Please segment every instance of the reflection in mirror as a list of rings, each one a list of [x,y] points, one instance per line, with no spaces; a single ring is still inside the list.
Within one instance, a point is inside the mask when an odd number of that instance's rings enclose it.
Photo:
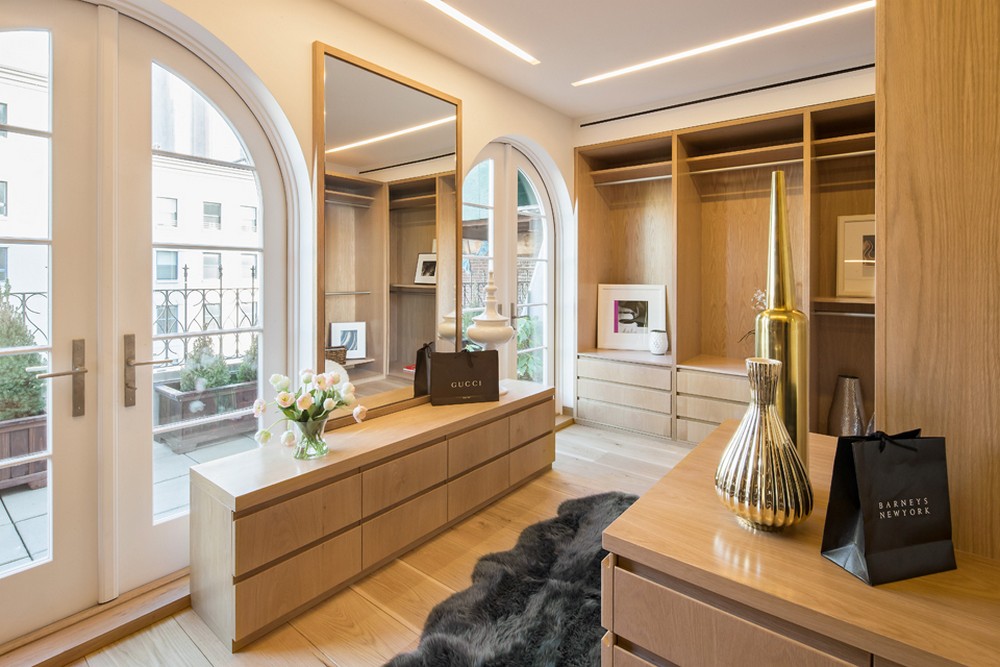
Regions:
[[[316,88],[314,109],[318,174],[322,170],[317,211],[318,369],[337,372],[356,386],[356,394],[367,408],[398,407],[413,398],[413,366],[418,347],[435,340],[437,350],[453,349],[454,340],[441,318],[455,312],[458,302],[456,279],[458,185],[456,181],[460,111],[460,101],[318,42],[315,47]]]

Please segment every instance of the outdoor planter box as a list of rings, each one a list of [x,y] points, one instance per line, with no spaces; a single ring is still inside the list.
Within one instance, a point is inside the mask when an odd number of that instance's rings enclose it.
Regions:
[[[235,383],[203,390],[181,391],[179,379],[155,384],[158,401],[158,425],[165,425],[185,420],[198,419],[252,406],[258,392],[257,381]],[[156,439],[170,447],[176,454],[182,454],[193,450],[200,445],[244,433],[253,433],[256,429],[257,421],[251,413],[232,419],[223,419],[217,422],[190,426],[158,435]]]
[[[45,451],[47,446],[47,416],[44,414],[19,418],[0,422],[0,459],[29,455]],[[19,465],[0,469],[0,490],[11,487],[26,484],[32,489],[43,487],[47,484],[46,461],[36,461]]]

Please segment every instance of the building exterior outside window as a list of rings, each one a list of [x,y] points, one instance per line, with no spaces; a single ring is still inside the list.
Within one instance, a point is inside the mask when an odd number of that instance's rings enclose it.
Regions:
[[[205,252],[202,257],[203,263],[203,272],[202,276],[204,280],[218,280],[220,276],[221,258],[221,254],[213,252]]]
[[[240,207],[241,231],[255,233],[257,232],[257,207],[242,205]]]
[[[203,202],[203,223],[204,229],[211,230],[221,230],[221,225],[222,207],[221,203],[215,202],[209,202]]]
[[[155,209],[154,214],[156,224],[164,226],[177,227],[178,223],[178,199],[169,197],[155,197]]]
[[[174,251],[156,250],[156,280],[161,281],[174,281],[178,280],[178,253]]]
[[[6,217],[8,214],[8,181],[0,181],[0,216]]]

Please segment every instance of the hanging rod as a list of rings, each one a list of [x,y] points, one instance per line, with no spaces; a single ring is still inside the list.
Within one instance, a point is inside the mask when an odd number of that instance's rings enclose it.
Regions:
[[[627,179],[617,180],[594,183],[595,187],[599,187],[625,184],[663,180],[670,180],[673,176],[669,174],[667,175],[655,176]]]
[[[795,159],[778,160],[766,162],[709,169],[685,172],[689,175],[698,175],[751,169],[789,164],[800,164],[804,161],[800,158],[793,158]]]
[[[368,209],[371,205],[370,203],[366,204],[357,203],[340,200],[325,199],[325,204],[333,204],[350,207]]]
[[[853,157],[858,157],[875,155],[875,149],[871,149],[869,150],[857,151],[845,153],[834,154],[819,156],[815,156],[812,160],[819,161]]]
[[[866,318],[875,318],[875,313],[862,313],[818,310],[813,312],[814,315],[845,317]]]

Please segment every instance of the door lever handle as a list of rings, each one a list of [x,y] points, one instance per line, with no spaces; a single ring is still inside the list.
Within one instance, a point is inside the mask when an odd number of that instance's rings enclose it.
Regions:
[[[73,339],[72,344],[72,370],[41,373],[35,375],[35,379],[45,379],[72,376],[72,416],[85,416],[85,374],[89,371],[85,366],[85,339]],[[34,372],[38,370],[44,370],[44,367],[31,367],[24,370],[28,372]]]

